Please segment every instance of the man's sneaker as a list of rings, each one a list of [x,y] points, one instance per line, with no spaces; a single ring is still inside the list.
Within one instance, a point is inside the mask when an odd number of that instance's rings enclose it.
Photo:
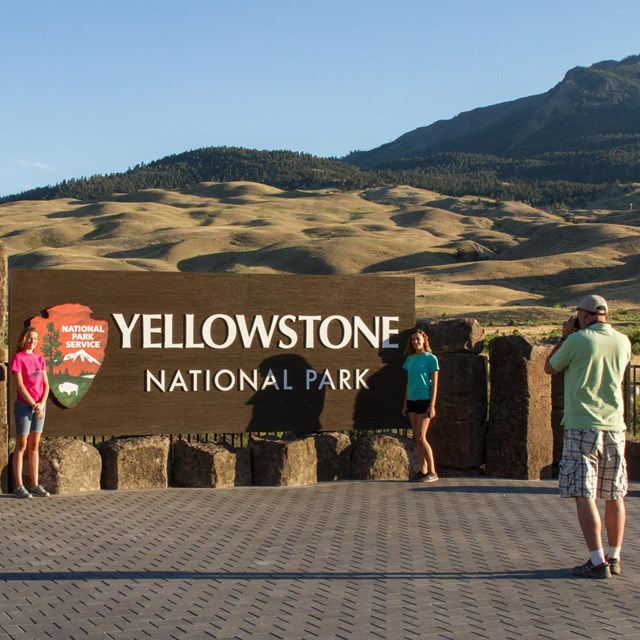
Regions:
[[[419,471],[415,475],[411,477],[410,481],[415,482],[424,482],[424,479],[429,475]]]
[[[30,492],[26,490],[27,489],[23,486],[21,485],[16,487],[14,491],[14,495],[18,498],[23,499],[27,499],[32,498],[32,496]]]
[[[613,575],[622,575],[620,560],[619,558],[605,558],[609,565],[610,573]]]
[[[50,493],[41,485],[37,485],[30,490],[30,494],[37,497],[49,497]]]
[[[584,578],[603,579],[611,578],[611,571],[608,561],[596,566],[593,565],[590,559],[584,564],[573,568],[573,575]]]
[[[434,482],[439,480],[439,476],[435,473],[428,473],[422,480],[422,482]]]

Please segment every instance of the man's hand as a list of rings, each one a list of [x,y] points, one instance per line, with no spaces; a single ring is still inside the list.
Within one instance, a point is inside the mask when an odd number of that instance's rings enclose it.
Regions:
[[[562,339],[567,338],[570,334],[574,333],[576,329],[576,324],[577,318],[576,316],[572,316],[563,322],[562,329]]]

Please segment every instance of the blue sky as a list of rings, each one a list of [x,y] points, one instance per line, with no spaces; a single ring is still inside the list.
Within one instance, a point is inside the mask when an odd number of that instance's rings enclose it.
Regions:
[[[606,3],[601,0],[54,0],[0,0],[0,196],[81,176],[122,171],[137,164],[200,147],[220,145],[303,151],[320,156],[342,156],[355,149],[372,149],[418,127],[476,108],[548,91],[572,67],[639,53],[640,1],[631,0]]]

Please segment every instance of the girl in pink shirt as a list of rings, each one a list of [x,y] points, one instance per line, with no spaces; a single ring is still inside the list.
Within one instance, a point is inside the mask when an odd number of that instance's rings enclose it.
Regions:
[[[14,493],[18,498],[45,497],[50,495],[38,482],[39,458],[39,442],[43,430],[49,386],[44,359],[33,352],[38,342],[38,334],[35,328],[27,327],[23,331],[18,342],[16,352],[9,367],[16,381],[17,394],[14,406],[16,429],[16,446],[13,454],[12,465],[15,484]],[[22,482],[23,456],[28,448],[28,462],[33,488],[28,492]]]

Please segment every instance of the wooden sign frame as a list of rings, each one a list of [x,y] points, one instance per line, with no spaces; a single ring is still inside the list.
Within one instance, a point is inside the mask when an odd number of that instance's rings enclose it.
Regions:
[[[67,396],[53,387],[47,410],[45,435],[73,436],[286,431],[301,432],[404,427],[401,411],[405,381],[402,365],[405,334],[415,324],[415,280],[409,277],[256,275],[42,270],[9,270],[9,348],[12,356],[19,333],[35,317],[46,317],[49,310],[77,304],[87,308],[95,322],[88,320],[81,326],[66,326],[62,341],[74,348],[92,346],[98,321],[108,322],[108,339],[98,371],[89,375],[91,387],[71,408],[59,401]],[[16,433],[13,418],[14,383],[11,379],[9,400],[11,433]],[[73,383],[57,384],[65,393],[74,394]]]

